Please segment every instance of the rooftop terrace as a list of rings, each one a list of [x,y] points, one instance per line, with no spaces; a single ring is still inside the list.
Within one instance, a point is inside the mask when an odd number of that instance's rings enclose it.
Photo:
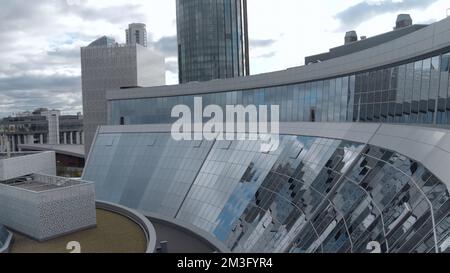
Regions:
[[[34,174],[23,177],[1,182],[0,183],[1,184],[13,187],[18,189],[30,191],[35,192],[43,192],[58,189],[66,188],[87,183],[87,182],[79,180],[70,179],[66,178]]]
[[[68,243],[74,241],[80,243],[82,253],[145,253],[147,248],[147,241],[145,233],[140,226],[128,218],[119,214],[101,209],[97,209],[97,227],[81,231],[44,242],[39,242],[18,233],[14,233],[14,241],[10,250],[11,253],[69,253],[72,251],[67,249]]]

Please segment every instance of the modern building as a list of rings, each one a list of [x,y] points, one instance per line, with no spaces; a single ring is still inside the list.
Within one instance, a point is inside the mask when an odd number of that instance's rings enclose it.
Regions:
[[[60,110],[49,110],[45,108],[41,108],[31,112],[20,113],[0,120],[0,135],[7,136],[10,147],[10,151],[20,151],[20,145],[27,145],[41,144],[55,145],[63,144],[70,145],[82,145],[84,142],[83,117],[80,113],[76,115],[61,115]]]
[[[105,93],[107,89],[124,88],[142,86],[156,86],[165,84],[165,61],[164,56],[153,50],[142,46],[139,44],[130,44],[122,45],[112,42],[114,40],[103,37],[86,46],[81,49],[82,85],[84,120],[85,144],[85,154],[88,155],[91,143],[98,127],[107,123],[106,110],[106,102]]]
[[[129,45],[134,45],[138,44],[144,47],[147,47],[148,43],[146,25],[141,23],[134,23],[129,25],[129,27],[126,31],[126,44]]]
[[[109,126],[103,126],[98,132],[82,178],[95,182],[97,196],[101,199],[127,206],[155,219],[161,218],[180,226],[189,227],[203,236],[215,239],[223,248],[233,252],[421,252],[450,252],[450,82],[450,18],[426,26],[405,28],[409,33],[384,37],[382,43],[375,37],[361,48],[353,49],[360,41],[348,44],[340,54],[309,65],[254,76],[180,85],[129,89],[126,93],[116,89],[107,92]],[[191,140],[176,141],[171,134],[171,126],[177,119],[170,117],[173,107],[182,103],[193,108],[195,98],[203,98],[203,104],[257,106],[280,105],[280,146],[273,151],[261,151],[261,142],[253,140]]]
[[[196,81],[207,81],[215,79],[220,79],[246,76],[250,74],[249,57],[247,12],[247,0],[176,0],[177,20],[178,55],[179,73],[179,84]]]

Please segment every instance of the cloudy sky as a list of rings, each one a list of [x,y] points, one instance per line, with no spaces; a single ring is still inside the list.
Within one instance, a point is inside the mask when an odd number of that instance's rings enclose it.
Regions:
[[[79,48],[88,44],[99,36],[106,35],[112,36],[119,42],[125,42],[124,31],[130,22],[142,22],[147,24],[150,45],[160,50],[166,55],[167,83],[174,85],[177,81],[176,31],[175,0],[0,0],[0,116],[7,116],[13,113],[43,107],[59,109],[66,113],[82,112]],[[313,1],[293,0],[249,0],[249,31],[251,43],[251,69],[253,74],[285,69],[303,64],[305,56],[323,52],[332,47],[342,45],[344,35],[347,30],[356,30],[359,35],[373,36],[391,30],[394,25],[397,13],[410,13],[415,23],[431,23],[445,18],[447,9],[450,5],[448,0],[318,0]]]

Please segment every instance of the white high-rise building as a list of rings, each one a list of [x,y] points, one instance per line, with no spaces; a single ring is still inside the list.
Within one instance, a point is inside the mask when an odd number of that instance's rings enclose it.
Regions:
[[[106,97],[106,90],[118,89],[127,87],[154,86],[165,85],[165,59],[163,55],[152,49],[144,47],[139,44],[133,44],[121,45],[116,43],[111,39],[107,39],[103,36],[86,47],[81,48],[82,89],[84,116],[85,148],[86,155],[88,155],[93,138],[99,125],[105,125],[107,121],[107,117],[106,112],[107,108]]]
[[[126,44],[129,45],[133,45],[138,44],[146,48],[148,44],[147,39],[147,34],[146,25],[141,23],[134,23],[129,25],[129,27],[126,31]]]

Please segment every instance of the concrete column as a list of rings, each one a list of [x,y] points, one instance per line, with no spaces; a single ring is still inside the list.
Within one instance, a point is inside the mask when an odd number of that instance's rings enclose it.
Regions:
[[[81,144],[83,144],[84,146],[85,142],[85,133],[83,130],[81,133]]]
[[[80,145],[81,143],[81,139],[80,132],[76,131],[78,132],[75,132],[76,138],[76,144]]]
[[[7,143],[6,144],[8,145],[6,149],[8,150],[8,148],[10,152],[12,148],[10,139],[7,135],[6,138],[7,140],[6,141]]]
[[[69,144],[73,145],[74,144],[73,140],[74,136],[74,132],[69,132],[70,139],[69,140]]]
[[[34,135],[28,135],[27,138],[27,144],[34,144]]]
[[[12,142],[12,147],[11,151],[14,152],[16,151],[15,136],[16,135],[12,135],[12,139],[11,144]]]
[[[9,141],[9,154],[13,151],[13,145],[12,141],[13,140]],[[7,156],[9,157],[9,155]]]
[[[46,118],[48,122],[48,144],[60,144],[59,141],[60,132],[59,127],[59,120],[60,112],[58,111],[46,111],[48,112],[43,112],[42,115],[46,116]]]
[[[22,135],[17,135],[17,151],[20,152],[21,152],[21,150],[20,146],[22,143]]]
[[[67,144],[67,134],[65,131],[63,134],[63,143],[61,144]]]
[[[44,143],[44,136],[45,135],[41,134],[39,136],[39,143],[42,144]]]

